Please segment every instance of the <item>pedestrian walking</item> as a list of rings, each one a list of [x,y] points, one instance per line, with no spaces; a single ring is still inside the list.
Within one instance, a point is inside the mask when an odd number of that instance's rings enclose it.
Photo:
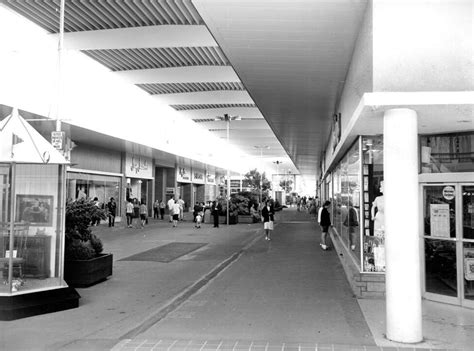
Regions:
[[[327,244],[327,237],[329,228],[331,225],[330,215],[328,209],[330,205],[330,201],[325,201],[323,205],[324,206],[320,208],[318,215],[318,222],[321,228],[322,233],[321,234],[321,240],[320,245],[323,250],[327,250],[329,248]]]
[[[142,202],[140,206],[140,214],[141,228],[145,228],[144,227],[147,221],[148,214],[148,210],[145,202]]]
[[[164,217],[166,205],[163,200],[160,199],[159,204],[159,209],[160,219],[163,220],[164,220]]]
[[[137,198],[134,198],[133,201],[133,218],[136,219],[136,228],[139,228],[140,226],[140,204]]]
[[[173,207],[175,203],[174,197],[172,197],[168,200],[167,205],[169,213],[169,222],[171,223],[173,220],[173,212],[172,214]]]
[[[182,221],[184,221],[184,215],[185,201],[180,197],[179,196],[178,203],[180,206],[179,220]]]
[[[107,204],[107,207],[109,223],[109,227],[113,227],[115,223],[116,209],[116,204],[115,200],[112,196]]]
[[[132,227],[133,215],[133,204],[131,199],[128,199],[127,202],[126,207],[126,211],[127,227],[130,228]]]
[[[274,209],[272,204],[270,200],[265,201],[265,205],[262,209],[262,218],[264,225],[265,236],[265,240],[269,241],[271,240],[270,235],[274,228]]]
[[[179,200],[175,200],[171,210],[173,222],[173,227],[177,227],[177,224],[179,220],[180,212],[181,207],[178,201]]]
[[[159,206],[160,202],[157,200],[156,199],[153,205],[153,218],[155,219],[159,219]]]

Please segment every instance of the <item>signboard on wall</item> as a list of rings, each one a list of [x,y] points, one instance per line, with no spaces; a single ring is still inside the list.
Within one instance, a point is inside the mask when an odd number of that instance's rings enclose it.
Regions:
[[[206,183],[209,184],[216,184],[215,175],[214,173],[207,173],[206,176]]]
[[[204,184],[205,182],[204,173],[201,171],[199,171],[193,170],[192,175],[192,182],[198,184]]]
[[[179,166],[181,167],[177,167],[177,174],[176,178],[177,182],[188,183],[192,182],[191,181],[191,169],[188,167],[183,167]]]
[[[153,179],[152,166],[152,159],[147,157],[139,156],[131,154],[127,154],[126,157],[125,168],[125,173],[126,177],[135,178],[140,178]]]

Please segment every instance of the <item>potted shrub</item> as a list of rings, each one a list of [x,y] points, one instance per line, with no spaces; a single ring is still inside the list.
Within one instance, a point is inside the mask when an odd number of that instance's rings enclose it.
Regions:
[[[66,281],[70,286],[77,287],[86,287],[97,283],[104,280],[112,274],[112,270],[113,258],[112,254],[106,254],[102,253],[103,247],[101,240],[92,231],[90,227],[92,218],[106,219],[106,214],[104,210],[99,208],[92,200],[80,199],[75,201],[71,201],[66,204],[65,250],[64,276]]]
[[[238,222],[238,207],[235,201],[234,196],[231,196],[229,203],[230,210],[229,213],[229,224],[237,224]],[[227,203],[226,199],[222,197],[218,199],[219,204],[220,202],[221,207],[221,211],[219,215],[220,219],[219,218],[219,223],[226,224],[227,220]]]

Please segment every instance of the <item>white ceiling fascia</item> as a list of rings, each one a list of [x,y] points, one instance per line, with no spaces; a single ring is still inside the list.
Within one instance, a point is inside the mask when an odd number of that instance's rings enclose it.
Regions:
[[[212,46],[217,47],[217,44],[205,25],[161,25],[157,26],[136,27],[113,29],[99,30],[64,33],[64,48],[74,50],[134,49],[143,48],[195,47],[207,47]],[[50,34],[56,38],[59,34]]]
[[[118,76],[127,81],[134,84],[173,83],[212,82],[240,82],[240,80],[231,66],[188,66],[186,67],[178,67],[151,69],[133,70],[114,72]]]
[[[204,92],[178,93],[176,94],[161,94],[153,95],[153,97],[161,102],[171,105],[178,104],[226,104],[253,103],[253,101],[246,91],[206,91]]]

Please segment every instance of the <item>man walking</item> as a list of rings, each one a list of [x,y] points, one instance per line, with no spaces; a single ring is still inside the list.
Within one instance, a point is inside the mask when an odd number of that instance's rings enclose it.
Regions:
[[[175,197],[172,197],[168,200],[167,205],[169,212],[169,221],[170,223],[173,222],[173,215],[172,210],[175,203],[174,198]]]

